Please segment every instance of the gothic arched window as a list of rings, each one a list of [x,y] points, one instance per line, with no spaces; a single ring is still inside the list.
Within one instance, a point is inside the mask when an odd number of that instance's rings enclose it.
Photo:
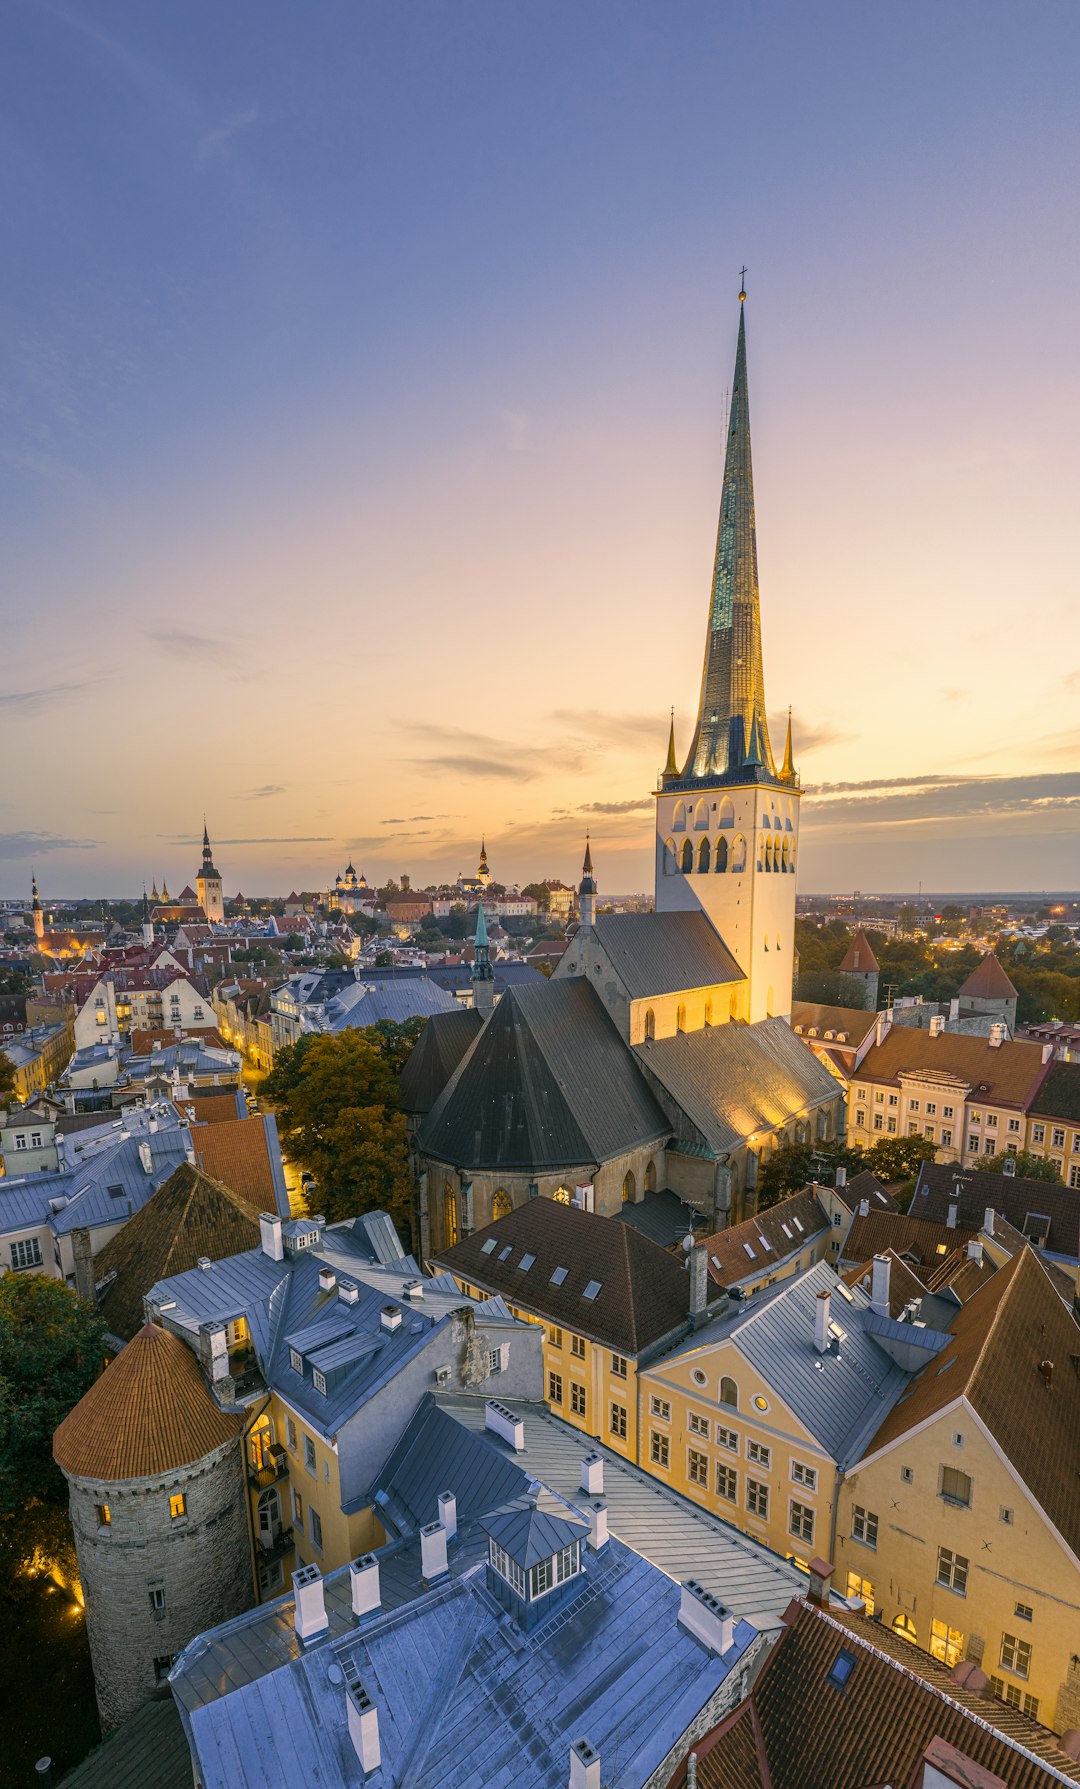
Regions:
[[[655,1011],[651,1008],[646,1010],[644,1022],[644,1035],[646,1040],[655,1040]]]
[[[633,1171],[628,1171],[624,1178],[622,1185],[622,1203],[634,1202],[636,1195],[636,1179]]]
[[[738,873],[744,871],[746,866],[746,841],[744,836],[740,834],[735,837],[733,848],[731,866],[733,872]]]
[[[719,1392],[719,1402],[733,1409],[738,1409],[739,1400],[737,1384],[733,1378],[726,1376],[721,1378]]]
[[[704,796],[697,801],[694,812],[694,829],[700,831],[707,830],[709,825],[709,808]]]
[[[672,824],[673,831],[686,831],[687,819],[685,804],[681,800],[676,803]]]
[[[444,1187],[443,1204],[444,1232],[446,1246],[451,1246],[458,1241],[458,1202],[456,1193],[450,1184],[446,1183]]]
[[[508,1216],[513,1208],[511,1199],[505,1189],[500,1188],[495,1191],[492,1202],[492,1221]]]
[[[721,837],[717,839],[715,848],[714,869],[716,873],[727,871],[729,852],[727,840]]]
[[[663,870],[664,875],[673,875],[677,869],[677,856],[674,838],[669,838],[666,842],[664,847]]]
[[[656,1191],[656,1185],[657,1177],[655,1163],[650,1160],[645,1169],[644,1182],[644,1190],[646,1194],[653,1193]]]
[[[722,828],[730,828],[734,826],[734,806],[730,797],[725,796],[721,800],[719,805],[717,825]]]
[[[711,866],[711,846],[708,838],[703,838],[700,842],[698,856],[698,873],[708,873]]]
[[[681,869],[684,874],[689,874],[693,872],[694,855],[692,840],[685,839],[682,850]]]

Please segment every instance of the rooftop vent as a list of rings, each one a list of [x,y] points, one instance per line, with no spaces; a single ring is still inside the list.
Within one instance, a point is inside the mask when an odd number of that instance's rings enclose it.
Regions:
[[[337,1288],[339,1301],[349,1305],[354,1305],[358,1302],[359,1294],[359,1289],[354,1281],[343,1279],[339,1279]]]
[[[399,1309],[390,1303],[382,1307],[380,1313],[380,1323],[383,1330],[388,1333],[393,1333],[400,1329],[402,1322],[402,1315]]]
[[[211,1258],[203,1256],[198,1258],[197,1265],[201,1270],[206,1271],[210,1270],[213,1264]]]
[[[601,1789],[601,1763],[599,1754],[591,1744],[587,1738],[581,1737],[570,1746],[568,1789]]]
[[[488,1400],[485,1404],[485,1428],[505,1441],[516,1451],[522,1451],[525,1445],[523,1420],[516,1415],[509,1407],[495,1400]]]
[[[733,1645],[735,1622],[730,1610],[724,1605],[697,1580],[689,1579],[682,1583],[679,1616],[679,1624],[711,1651],[722,1656]]]

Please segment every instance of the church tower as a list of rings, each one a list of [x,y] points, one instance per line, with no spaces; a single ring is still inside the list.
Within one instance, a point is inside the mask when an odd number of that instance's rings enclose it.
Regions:
[[[473,1002],[475,1009],[486,1017],[493,1011],[495,1002],[494,974],[490,959],[490,949],[484,909],[482,903],[477,907],[477,920],[474,943],[474,959],[471,971]]]
[[[206,823],[204,818],[204,834],[202,850],[202,862],[196,881],[197,897],[206,917],[209,924],[223,923],[224,919],[222,880],[214,864]]]
[[[141,913],[141,932],[144,945],[148,948],[152,947],[154,940],[154,930],[151,918],[149,903],[144,883],[143,889]]]
[[[578,904],[579,924],[580,928],[593,927],[596,917],[597,891],[591,855],[591,844],[587,835],[581,882],[578,891]]]
[[[792,760],[790,723],[784,765],[777,771],[769,738],[763,682],[758,577],[746,362],[745,291],[741,291],[739,328],[699,709],[688,755],[680,770],[672,730],[657,798],[656,911],[705,911],[748,978],[743,1016],[752,1021],[791,1014],[800,789]]]
[[[33,930],[39,943],[43,940],[45,915],[39,896],[36,880],[36,875],[32,875],[32,900],[31,909]]]

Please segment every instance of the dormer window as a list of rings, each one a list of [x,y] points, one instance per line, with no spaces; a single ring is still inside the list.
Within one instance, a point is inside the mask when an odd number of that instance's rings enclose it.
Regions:
[[[299,1351],[294,1348],[289,1348],[290,1364],[293,1370],[303,1377],[304,1365],[303,1358]]]
[[[505,1551],[493,1538],[489,1536],[489,1561],[495,1572],[524,1600],[533,1601],[544,1596],[554,1588],[579,1574],[581,1567],[580,1542],[576,1540],[526,1570]]]

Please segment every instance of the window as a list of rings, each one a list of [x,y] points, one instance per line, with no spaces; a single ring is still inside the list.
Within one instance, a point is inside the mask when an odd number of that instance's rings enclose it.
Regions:
[[[852,1537],[872,1548],[876,1548],[878,1533],[878,1518],[876,1514],[854,1504],[852,1512]]]
[[[789,1532],[797,1538],[810,1544],[813,1540],[814,1526],[814,1513],[811,1508],[796,1500],[792,1499],[789,1506]]]
[[[655,1039],[655,1014],[652,1008],[646,1010],[644,1022],[644,1036],[647,1041],[651,1041]]]
[[[164,1613],[166,1605],[165,1591],[163,1585],[154,1585],[149,1590],[149,1600],[151,1608],[155,1613]]]
[[[1014,1612],[1017,1618],[1029,1622],[1033,1621],[1033,1607],[1018,1602],[1015,1606]]]
[[[696,1412],[691,1411],[688,1416],[688,1428],[691,1433],[708,1438],[710,1431],[709,1419]]]
[[[926,1116],[936,1116],[937,1109],[936,1102],[927,1101],[925,1107]]]
[[[753,1440],[748,1440],[746,1452],[748,1460],[767,1469],[771,1466],[771,1448]]]
[[[99,1526],[103,1527],[107,1527],[111,1525],[111,1508],[106,1504],[97,1506],[97,1514]]]
[[[738,1475],[733,1465],[724,1465],[721,1460],[717,1465],[717,1497],[724,1497],[728,1503],[736,1503],[738,1495]]]
[[[1031,1643],[1003,1632],[1001,1645],[1000,1664],[1015,1675],[1025,1679],[1029,1676],[1032,1652]]]
[[[665,1421],[670,1421],[671,1409],[669,1401],[653,1396],[650,1399],[650,1411],[653,1416]]]
[[[709,1461],[707,1455],[691,1447],[688,1451],[688,1478],[690,1483],[707,1488],[709,1480]]]
[[[769,1494],[768,1487],[760,1482],[748,1477],[747,1482],[747,1508],[749,1512],[764,1519],[768,1517],[769,1501]]]
[[[313,1386],[317,1393],[324,1396],[326,1395],[327,1383],[325,1376],[321,1371],[313,1367],[312,1372],[312,1378]]]
[[[816,1491],[818,1474],[816,1469],[808,1466],[798,1461],[793,1461],[791,1465],[791,1477],[793,1481],[803,1486],[810,1491]]]
[[[1045,1126],[1042,1124],[1032,1124],[1032,1143],[1042,1144],[1045,1140]]]
[[[610,1406],[610,1433],[620,1439],[625,1439],[627,1435],[627,1410],[625,1406],[613,1401]]]
[[[563,1380],[562,1375],[554,1372],[548,1372],[548,1401],[561,1407],[563,1400]]]
[[[969,1134],[967,1142],[967,1149],[969,1153],[978,1153],[979,1145],[979,1139],[977,1135]]]
[[[938,1552],[937,1583],[949,1588],[960,1594],[965,1594],[969,1567],[969,1560],[947,1548],[939,1547]]]
[[[912,1484],[914,1481],[914,1470],[907,1466],[902,1466],[900,1472],[900,1477],[902,1482],[906,1484]]]
[[[526,1587],[526,1576],[522,1567],[509,1557],[501,1546],[489,1537],[489,1559],[495,1571],[514,1588],[518,1595],[524,1598]]]
[[[611,1358],[611,1371],[612,1375],[625,1379],[627,1376],[627,1362],[626,1358],[618,1354],[613,1354]]]
[[[186,1497],[183,1493],[176,1493],[169,1497],[169,1511],[171,1520],[176,1520],[185,1516],[187,1512]]]
[[[951,1120],[954,1116],[954,1108],[949,1105],[943,1105],[942,1112],[943,1117]]]
[[[27,1148],[27,1140],[24,1133],[18,1133],[15,1137],[15,1145],[16,1151],[25,1151]]]
[[[309,1506],[310,1529],[313,1546],[319,1551],[323,1551],[323,1532],[320,1514],[313,1508]]]
[[[717,1424],[715,1437],[717,1445],[734,1453],[738,1453],[739,1439],[737,1432]]]
[[[1056,1127],[1052,1129],[1051,1140],[1051,1147],[1063,1149],[1065,1144],[1065,1129]]]
[[[892,1625],[893,1631],[913,1645],[917,1644],[917,1630],[914,1622],[910,1616],[905,1613],[900,1613],[894,1619]]]
[[[557,1348],[561,1348],[563,1344],[563,1333],[560,1327],[556,1326],[551,1326],[548,1330],[548,1340],[551,1346]]]
[[[986,1116],[986,1128],[996,1128],[998,1120],[996,1114],[991,1113]]]
[[[283,1564],[281,1560],[277,1560],[259,1566],[258,1577],[260,1595],[264,1597],[281,1588],[283,1584]]]
[[[846,1690],[857,1661],[855,1654],[842,1648],[838,1653],[830,1670],[827,1675],[830,1683],[839,1690]]]
[[[856,1571],[849,1571],[847,1575],[847,1588],[846,1593],[849,1598],[862,1600],[868,1614],[873,1615],[875,1604],[875,1593],[873,1583]]]
[[[943,1147],[951,1147],[952,1143],[952,1130],[948,1128],[943,1128],[941,1139]]]
[[[969,1475],[952,1467],[942,1466],[941,1477],[940,1494],[945,1500],[964,1507],[970,1507],[971,1501],[972,1481]]]
[[[735,1380],[729,1377],[722,1377],[720,1381],[719,1394],[719,1402],[734,1409],[738,1409],[738,1390]]]
[[[40,1244],[36,1236],[11,1242],[11,1257],[13,1269],[22,1269],[42,1265],[42,1258]]]
[[[448,1185],[444,1188],[443,1207],[444,1233],[446,1245],[451,1246],[457,1243],[459,1234],[458,1223],[458,1204],[456,1192]]]
[[[886,1127],[888,1134],[897,1134],[897,1121],[895,1117],[889,1115]]]
[[[1014,1512],[1012,1508],[1008,1506],[1000,1506],[999,1518],[1005,1525],[1012,1525],[1014,1520]]]
[[[920,1104],[918,1099],[912,1098],[909,1101],[909,1112],[918,1112],[920,1108]]]
[[[669,1468],[670,1448],[670,1442],[668,1436],[654,1430],[650,1432],[650,1458],[653,1463],[665,1469]]]
[[[153,1663],[155,1682],[160,1683],[166,1681],[175,1655],[161,1655],[154,1658]]]
[[[572,1413],[584,1418],[587,1412],[586,1405],[586,1388],[582,1383],[571,1382],[571,1396],[570,1405]]]
[[[507,1192],[500,1188],[494,1194],[492,1204],[492,1217],[493,1221],[504,1218],[509,1215],[512,1209],[512,1202]]]
[[[316,1474],[317,1466],[315,1445],[311,1437],[304,1435],[304,1461],[305,1467],[310,1474]]]
[[[586,1346],[584,1338],[572,1334],[570,1340],[570,1351],[572,1356],[581,1359],[585,1358],[586,1350]]]
[[[996,1147],[995,1140],[990,1137],[986,1137],[984,1144],[984,1155],[993,1156],[996,1152]]]
[[[931,1623],[930,1653],[950,1668],[957,1663],[963,1654],[964,1634],[958,1630],[952,1629],[946,1621],[934,1618]]]
[[[295,1452],[297,1445],[297,1432],[294,1420],[290,1417],[286,1417],[286,1431],[287,1445],[290,1450]]]
[[[889,1093],[888,1098],[888,1102],[889,1107],[896,1107],[898,1104],[898,1095]]]
[[[296,1523],[302,1526],[303,1522],[303,1501],[300,1493],[293,1487],[292,1496],[294,1519]]]
[[[873,1127],[875,1131],[881,1131],[883,1128],[883,1119],[882,1114],[878,1113],[874,1115]]]
[[[293,1370],[302,1377],[304,1368],[302,1356],[299,1351],[294,1348],[290,1348],[289,1352],[290,1364]]]

